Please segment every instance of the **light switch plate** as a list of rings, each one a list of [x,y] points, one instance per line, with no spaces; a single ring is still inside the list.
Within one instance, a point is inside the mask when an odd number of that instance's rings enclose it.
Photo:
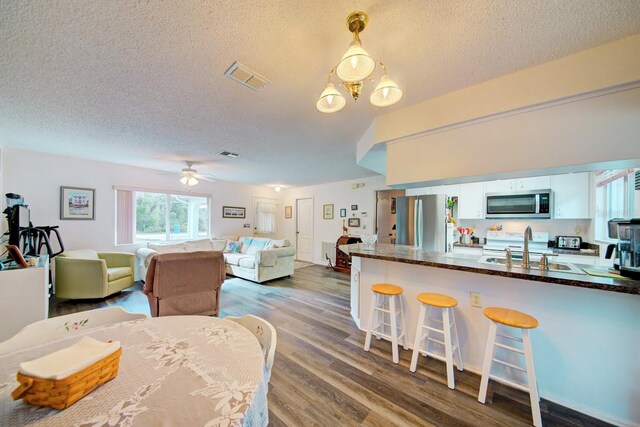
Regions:
[[[478,292],[470,292],[470,303],[472,307],[482,308],[482,301],[481,294]]]

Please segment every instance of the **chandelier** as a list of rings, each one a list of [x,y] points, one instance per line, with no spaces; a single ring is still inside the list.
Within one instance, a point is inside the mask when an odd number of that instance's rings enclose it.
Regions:
[[[345,99],[330,80],[334,72],[339,82],[351,95],[355,102],[360,96],[365,80],[373,81],[373,76],[377,63],[382,68],[383,74],[369,99],[374,106],[385,107],[397,103],[402,97],[402,92],[399,88],[387,75],[386,66],[381,62],[371,57],[363,47],[359,34],[365,29],[369,19],[367,13],[360,11],[355,11],[348,15],[346,22],[349,31],[353,33],[353,40],[340,61],[329,73],[327,85],[317,101],[316,106],[319,111],[325,113],[332,113],[341,110],[346,104]]]

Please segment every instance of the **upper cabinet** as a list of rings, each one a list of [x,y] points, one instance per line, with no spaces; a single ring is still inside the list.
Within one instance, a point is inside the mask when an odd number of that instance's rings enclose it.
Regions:
[[[459,196],[460,189],[460,185],[456,184],[452,184],[454,185],[444,185],[431,187],[431,194],[444,194],[448,196],[449,197],[455,197]]]
[[[458,211],[458,215],[459,219],[484,219],[484,213],[485,187],[485,182],[474,183],[460,184],[459,188]]]
[[[508,179],[489,181],[486,184],[486,193],[503,192],[510,192],[534,190],[549,189],[551,185],[549,176],[541,176],[536,177],[513,179]]]
[[[554,219],[586,219],[591,218],[590,209],[590,173],[586,172],[584,173],[576,173],[551,176],[551,187],[553,191],[554,201]]]

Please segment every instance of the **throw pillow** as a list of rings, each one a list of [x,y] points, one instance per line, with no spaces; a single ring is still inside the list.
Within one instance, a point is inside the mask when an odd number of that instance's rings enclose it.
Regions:
[[[239,253],[242,246],[242,243],[238,241],[230,240],[229,240],[225,248],[224,252],[229,253]]]
[[[272,249],[276,246],[275,245],[273,241],[269,241],[265,247],[264,246],[264,250],[267,250]]]
[[[289,246],[289,244],[288,240],[284,239],[280,240],[272,240],[273,243],[275,248],[285,247]]]

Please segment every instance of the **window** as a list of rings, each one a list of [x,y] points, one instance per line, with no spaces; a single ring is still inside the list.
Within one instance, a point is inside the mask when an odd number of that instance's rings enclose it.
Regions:
[[[210,210],[210,197],[203,195],[179,194],[126,189],[117,189],[117,233],[116,240],[117,244],[127,244],[145,242],[179,241],[200,239],[209,237]]]
[[[608,220],[615,218],[632,218],[640,216],[640,193],[636,177],[640,178],[640,169],[626,169],[622,170],[611,170],[596,172],[596,216],[595,220],[596,240],[609,241],[608,232]]]
[[[276,229],[277,221],[276,217],[277,209],[277,202],[259,201],[256,205],[256,233],[261,234],[272,234],[276,233]]]

